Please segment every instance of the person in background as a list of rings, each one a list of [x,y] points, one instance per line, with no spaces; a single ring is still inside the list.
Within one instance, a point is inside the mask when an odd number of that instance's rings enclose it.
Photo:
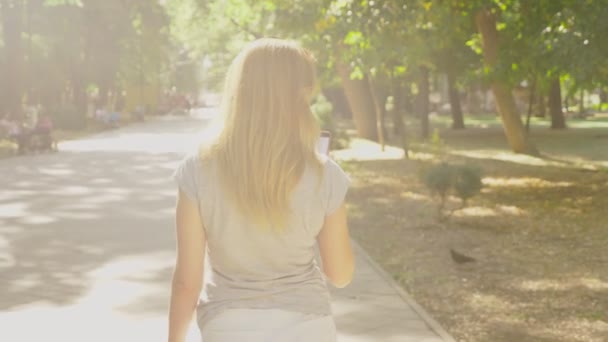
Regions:
[[[49,115],[43,114],[39,116],[36,125],[33,131],[33,133],[37,138],[39,142],[39,149],[51,150],[54,148],[53,127],[53,122]]]
[[[37,105],[31,105],[29,106],[25,106],[23,111],[25,117],[24,124],[31,129],[35,127],[38,121],[40,109],[41,108]]]
[[[116,110],[114,110],[109,112],[108,113],[108,123],[107,121],[108,126],[112,128],[116,128],[119,127],[120,123],[120,112]]]
[[[36,134],[51,134],[53,129],[53,124],[51,119],[50,116],[43,114],[44,115],[40,115],[38,119],[34,130]]]
[[[108,120],[107,117],[108,116],[106,111],[104,108],[100,107],[101,108],[96,109],[95,114],[95,120],[99,123],[103,124],[104,126],[107,125]]]
[[[169,342],[184,342],[195,308],[203,342],[266,341],[282,342],[299,341],[336,342],[336,330],[330,307],[330,297],[326,280],[340,288],[350,283],[355,269],[344,201],[350,181],[338,164],[316,150],[320,129],[309,107],[310,100],[316,87],[313,58],[309,52],[293,42],[275,39],[260,39],[247,46],[234,60],[227,75],[223,97],[223,126],[216,135],[181,162],[173,175],[179,187],[176,211],[177,256],[173,278],[169,317]],[[314,257],[317,246],[322,262],[322,272]]]

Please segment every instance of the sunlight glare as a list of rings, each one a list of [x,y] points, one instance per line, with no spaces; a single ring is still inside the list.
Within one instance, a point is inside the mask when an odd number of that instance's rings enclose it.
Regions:
[[[575,185],[570,182],[562,182],[564,181],[556,182],[548,181],[540,178],[528,177],[514,178],[492,177],[486,177],[482,180],[484,185],[492,187],[523,187],[540,188],[563,187],[569,187]]]
[[[474,206],[470,207],[467,207],[459,210],[455,212],[454,213],[453,215],[457,217],[493,217],[498,215],[498,213],[494,209],[482,207]]]
[[[354,138],[351,142],[350,146],[346,149],[333,151],[331,153],[332,157],[338,160],[364,161],[365,160],[398,160],[404,158],[404,153],[402,149],[390,146],[386,146],[383,152],[381,148],[381,145],[375,142],[363,139]]]
[[[469,301],[472,306],[478,307],[482,307],[487,310],[489,309],[493,311],[500,310],[505,310],[515,309],[516,306],[501,298],[495,295],[491,294],[487,294],[476,292],[471,295]]]
[[[400,194],[400,197],[414,200],[421,201],[431,201],[431,199],[429,196],[416,193],[409,191],[405,191]]]
[[[557,291],[562,291],[569,290],[573,288],[581,286],[591,290],[603,291],[608,289],[608,282],[606,282],[596,278],[591,278],[581,277],[583,278],[565,279],[553,279],[531,280],[526,280],[514,286],[517,288],[532,291],[546,291],[550,290]]]

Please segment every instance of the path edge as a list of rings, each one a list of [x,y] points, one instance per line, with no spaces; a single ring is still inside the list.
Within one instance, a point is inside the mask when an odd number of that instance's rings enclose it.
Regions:
[[[456,340],[420,305],[378,264],[357,241],[353,240],[351,241],[359,253],[386,282],[397,292],[404,302],[406,302],[423,320],[434,332],[446,342],[456,342]]]

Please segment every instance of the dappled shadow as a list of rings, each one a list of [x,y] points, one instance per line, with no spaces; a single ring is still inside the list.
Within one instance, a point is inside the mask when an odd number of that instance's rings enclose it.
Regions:
[[[363,341],[422,341],[437,342],[442,341],[434,330],[395,289],[372,265],[358,245],[354,245],[357,269],[352,282],[349,286],[343,289],[332,288],[332,311],[339,333],[339,340],[350,338]]]
[[[133,313],[148,314],[165,312],[169,289],[170,270],[174,259],[173,209],[176,190],[170,178],[172,171],[185,152],[193,147],[204,122],[196,118],[163,119],[102,133],[80,140],[64,142],[58,154],[23,156],[0,161],[0,277],[4,287],[0,300],[0,311],[14,310],[36,303],[63,307],[78,304]]]
[[[179,154],[160,154],[93,152],[66,152],[59,155],[20,158],[18,163],[0,163],[2,194],[0,201],[0,231],[3,240],[2,265],[0,276],[5,286],[0,303],[0,311],[42,300],[56,304],[70,304],[91,289],[91,272],[115,260],[132,255],[161,252],[171,253],[173,248],[172,223],[171,214],[175,192],[169,177]]]

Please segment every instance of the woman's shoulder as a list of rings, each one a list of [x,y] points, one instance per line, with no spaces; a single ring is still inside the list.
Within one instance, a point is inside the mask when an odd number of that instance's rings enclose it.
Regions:
[[[198,195],[203,189],[208,192],[213,184],[214,174],[214,163],[212,158],[205,154],[201,154],[199,150],[187,152],[175,169],[173,175],[174,180],[178,183],[180,189],[188,194],[193,198],[199,199]]]
[[[206,174],[209,173],[215,163],[215,158],[208,150],[201,147],[196,148],[191,150],[186,153],[178,165],[178,169],[186,170],[191,173],[201,174],[202,173]]]
[[[347,187],[351,182],[350,178],[340,165],[340,164],[331,158],[325,155],[319,155],[318,160],[321,165],[321,183],[324,188],[330,188],[336,186],[336,184]],[[310,168],[312,174],[320,175],[312,170],[315,168]],[[313,177],[317,179],[319,178]]]
[[[345,173],[341,166],[336,161],[329,157],[324,155],[323,155],[318,158],[323,166],[324,174],[326,176],[330,176],[336,174],[345,174]]]

